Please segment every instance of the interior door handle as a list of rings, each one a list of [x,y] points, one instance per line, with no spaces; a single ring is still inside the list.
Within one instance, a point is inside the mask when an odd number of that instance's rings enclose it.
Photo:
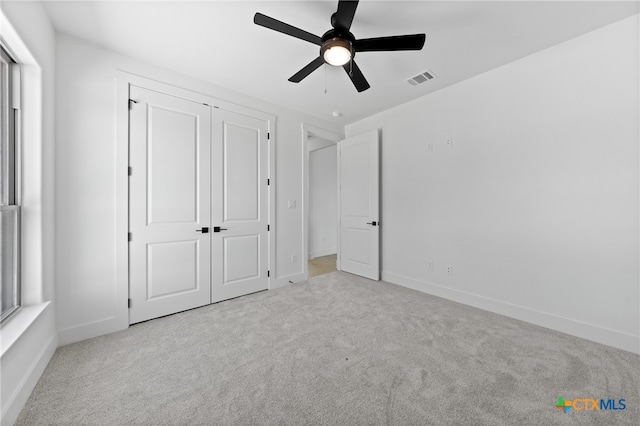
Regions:
[[[209,229],[208,227],[204,227],[201,229],[195,231],[198,232],[202,232],[203,234],[205,233],[209,233]]]
[[[225,231],[228,229],[226,228],[222,228],[218,226],[215,226],[213,232],[218,233],[216,232]]]
[[[373,221],[371,222],[366,223],[373,226],[378,226],[379,224],[379,222]]]

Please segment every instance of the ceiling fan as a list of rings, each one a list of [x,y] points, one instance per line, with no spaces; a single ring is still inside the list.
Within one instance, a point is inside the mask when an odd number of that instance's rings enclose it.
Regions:
[[[254,17],[255,24],[298,38],[320,46],[320,55],[287,80],[296,83],[301,81],[324,63],[335,66],[342,66],[346,71],[358,92],[366,91],[370,86],[363,74],[353,59],[357,52],[384,51],[421,50],[424,45],[426,38],[425,34],[416,34],[360,39],[356,39],[350,31],[351,26],[359,1],[351,1],[339,0],[336,12],[331,15],[331,28],[321,37],[257,12]]]

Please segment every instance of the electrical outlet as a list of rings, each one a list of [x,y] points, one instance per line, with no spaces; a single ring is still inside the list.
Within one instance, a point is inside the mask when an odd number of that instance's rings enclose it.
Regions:
[[[453,269],[452,265],[447,265],[447,273],[448,275],[452,275],[453,271]]]
[[[290,259],[291,263],[297,263],[297,255],[293,254],[292,254]]]
[[[429,271],[432,271],[434,269],[434,265],[432,261],[430,261],[427,263],[427,267]]]
[[[446,142],[446,146],[450,148],[452,147],[453,143],[452,138],[450,137],[448,138],[447,138]]]
[[[289,209],[293,209],[296,208],[296,200],[288,200],[288,207]]]
[[[434,146],[433,143],[428,143],[427,147],[429,151],[433,151],[434,150]]]

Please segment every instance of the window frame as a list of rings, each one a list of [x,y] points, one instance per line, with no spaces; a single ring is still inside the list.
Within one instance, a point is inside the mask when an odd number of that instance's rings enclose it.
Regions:
[[[22,293],[21,284],[21,208],[19,200],[20,144],[19,136],[20,124],[19,100],[20,94],[20,65],[2,40],[0,40],[0,82],[3,86],[0,101],[0,111],[2,123],[2,134],[0,138],[0,214],[5,215],[13,215],[13,225],[10,237],[12,241],[7,244],[12,246],[10,273],[12,289],[7,293],[11,300],[11,305],[0,313],[0,320],[2,324],[20,310]],[[3,233],[3,240],[7,239],[7,235]],[[2,265],[3,271],[9,265]],[[4,293],[5,289],[0,287],[0,292]],[[5,261],[0,255],[0,260]]]

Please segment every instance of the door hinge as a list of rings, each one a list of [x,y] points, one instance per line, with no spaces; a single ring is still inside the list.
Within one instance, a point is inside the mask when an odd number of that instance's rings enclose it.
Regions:
[[[128,241],[131,242],[132,240],[132,234],[130,231],[128,234]]]
[[[270,186],[270,179],[267,179],[267,185]]]
[[[133,105],[131,105],[138,102],[132,99],[129,99],[128,102],[128,109],[131,110],[132,110]]]
[[[270,277],[270,271],[267,271],[267,276]]]
[[[267,230],[270,231],[270,226],[268,223]]]
[[[128,308],[131,308],[131,303],[132,305],[130,297],[128,300]]]
[[[270,140],[270,132],[268,132],[267,135],[267,139]]]
[[[128,176],[132,176],[132,167],[129,166],[128,169]]]

